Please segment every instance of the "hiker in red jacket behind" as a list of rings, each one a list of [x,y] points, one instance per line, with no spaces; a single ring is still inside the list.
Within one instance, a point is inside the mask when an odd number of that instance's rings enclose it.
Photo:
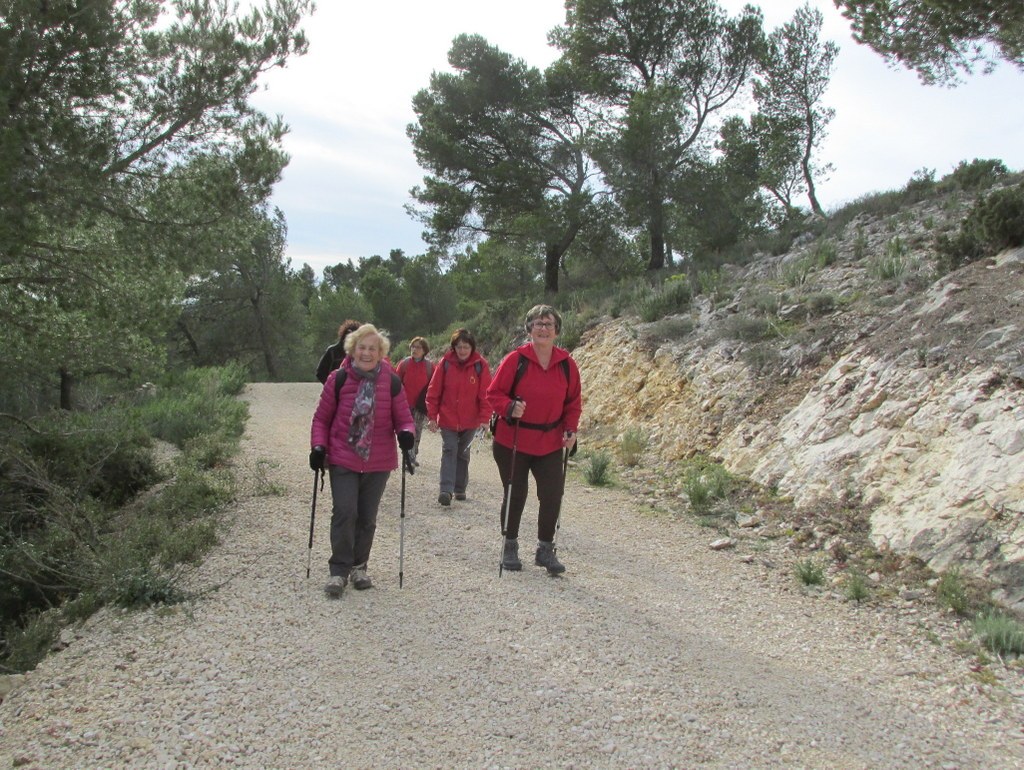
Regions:
[[[452,334],[450,348],[434,369],[427,393],[428,428],[434,432],[440,427],[442,435],[442,450],[439,503],[445,506],[450,505],[453,497],[457,500],[466,500],[471,445],[478,429],[488,422],[491,410],[485,395],[490,381],[489,363],[476,351],[475,337],[467,329],[458,329]]]
[[[434,366],[432,361],[427,356],[430,348],[427,340],[420,336],[416,336],[410,342],[410,356],[403,358],[397,365],[396,372],[402,382],[416,426],[414,448],[410,454],[413,464],[419,466],[417,456],[423,427],[427,417],[426,394]]]
[[[554,539],[563,493],[563,452],[573,448],[582,410],[580,377],[577,365],[568,352],[554,344],[561,328],[561,316],[550,305],[537,305],[526,314],[525,328],[531,339],[507,355],[498,367],[488,390],[488,401],[498,418],[494,427],[493,454],[505,492],[509,497],[506,520],[502,522],[505,539],[501,567],[516,572],[522,568],[518,555],[518,535],[528,490],[527,471],[534,476],[539,504],[538,523],[538,544],[534,564],[547,568],[548,574],[561,574],[565,569],[555,554]],[[501,513],[507,512],[504,499]],[[510,473],[512,481],[509,495]]]

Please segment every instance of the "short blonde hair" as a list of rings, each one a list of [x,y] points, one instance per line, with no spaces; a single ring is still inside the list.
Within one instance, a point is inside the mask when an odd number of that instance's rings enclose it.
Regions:
[[[379,340],[382,358],[387,357],[390,350],[390,341],[383,330],[379,330],[372,324],[366,323],[361,326],[347,335],[344,342],[344,346],[345,352],[351,356],[356,346],[360,341],[369,336],[377,336]]]

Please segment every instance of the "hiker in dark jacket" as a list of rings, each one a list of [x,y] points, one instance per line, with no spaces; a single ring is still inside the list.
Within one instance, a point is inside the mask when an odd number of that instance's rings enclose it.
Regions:
[[[364,324],[348,335],[345,341],[347,355],[340,368],[329,375],[312,420],[310,466],[315,471],[328,470],[333,504],[330,532],[331,554],[325,591],[330,598],[339,598],[349,581],[357,589],[369,588],[373,585],[366,571],[374,536],[379,504],[391,471],[398,467],[396,440],[403,451],[412,449],[414,424],[402,388],[392,389],[392,368],[386,361],[389,339],[372,325]],[[339,389],[335,383],[343,372],[346,378]]]
[[[434,366],[432,361],[426,356],[429,352],[429,344],[421,335],[410,340],[410,356],[404,358],[398,363],[396,371],[403,384],[416,427],[414,448],[411,455],[414,465],[419,466],[416,456],[418,452],[422,430],[427,419],[426,394]]]
[[[330,373],[336,370],[344,359],[346,354],[344,344],[346,336],[360,326],[361,322],[350,319],[346,319],[338,328],[338,341],[327,347],[318,364],[316,374],[318,381],[325,383]]]
[[[526,314],[525,328],[530,340],[507,355],[498,367],[487,393],[491,409],[501,418],[495,422],[492,452],[508,499],[507,518],[501,522],[505,538],[501,568],[518,572],[523,567],[518,556],[518,534],[528,491],[528,472],[534,476],[539,504],[538,521],[538,544],[534,564],[546,568],[550,574],[561,574],[565,569],[555,554],[554,538],[564,490],[563,452],[573,449],[582,409],[580,376],[577,366],[568,351],[555,345],[562,323],[560,315],[550,305],[537,305]],[[506,504],[503,498],[502,514],[506,514]],[[513,480],[509,495],[509,474]]]
[[[476,351],[475,337],[467,329],[458,329],[451,337],[450,348],[435,368],[427,392],[428,427],[431,431],[442,430],[442,450],[439,503],[446,506],[451,504],[452,498],[465,501],[468,482],[468,471],[471,444],[479,428],[487,423],[491,412],[485,394],[490,381],[489,363]]]

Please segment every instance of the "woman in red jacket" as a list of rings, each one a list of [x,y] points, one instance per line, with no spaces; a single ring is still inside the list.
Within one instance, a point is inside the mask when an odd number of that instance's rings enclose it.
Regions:
[[[410,355],[399,362],[396,371],[403,384],[415,424],[415,442],[410,456],[414,465],[418,466],[417,456],[423,427],[426,420],[426,393],[433,369],[433,363],[427,356],[430,348],[427,340],[418,335],[410,341]]]
[[[530,340],[506,356],[498,367],[487,393],[493,412],[504,418],[496,421],[492,451],[508,501],[503,500],[501,526],[505,538],[501,568],[518,572],[523,567],[518,556],[518,535],[528,490],[528,472],[534,476],[539,504],[536,565],[545,567],[550,574],[561,574],[565,569],[555,554],[554,539],[564,488],[562,454],[574,446],[582,409],[580,376],[576,363],[567,351],[554,344],[561,327],[561,316],[550,305],[537,305],[527,313],[525,327]],[[509,475],[513,481],[509,495]]]
[[[367,574],[367,565],[374,537],[379,504],[391,471],[397,468],[396,435],[403,451],[411,450],[414,442],[414,425],[405,396],[400,389],[392,390],[393,370],[385,359],[389,348],[389,339],[369,323],[348,334],[344,342],[346,355],[340,367],[329,374],[312,420],[310,466],[314,471],[329,470],[333,504],[330,533],[332,551],[325,591],[330,598],[339,598],[350,579],[356,589],[370,588],[373,584]],[[340,389],[336,389],[336,381],[342,371],[346,375]]]
[[[449,506],[453,497],[457,500],[466,500],[471,445],[478,428],[488,423],[491,411],[486,395],[490,379],[489,363],[476,351],[475,337],[467,329],[458,329],[451,337],[450,348],[435,368],[427,392],[427,410],[430,430],[435,431],[440,427],[442,434],[442,450],[439,504]]]

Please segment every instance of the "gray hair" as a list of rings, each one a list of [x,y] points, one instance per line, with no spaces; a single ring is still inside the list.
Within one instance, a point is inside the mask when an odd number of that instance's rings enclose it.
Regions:
[[[562,319],[560,315],[552,306],[545,304],[538,304],[531,308],[527,313],[524,326],[527,333],[531,331],[532,322],[547,315],[554,319],[556,333],[560,333],[562,324]]]

